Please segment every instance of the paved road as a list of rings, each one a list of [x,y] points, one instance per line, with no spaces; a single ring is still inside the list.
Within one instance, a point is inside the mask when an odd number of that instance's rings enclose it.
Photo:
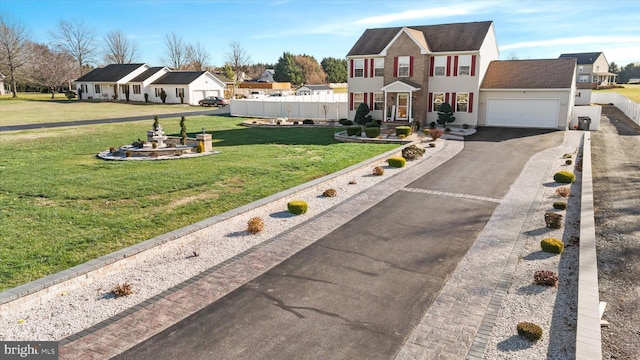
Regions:
[[[0,132],[7,131],[27,130],[75,126],[99,124],[128,122],[137,121],[148,121],[151,115],[145,115],[141,116],[102,119],[82,120],[47,123],[0,126]],[[158,115],[159,118],[171,118],[185,116],[219,115],[229,113],[229,107],[224,107],[213,110],[209,110],[163,114]]]
[[[120,355],[117,359],[283,359],[294,358],[317,359],[389,359],[395,356],[490,217],[497,204],[494,199],[504,196],[530,156],[546,148],[557,146],[561,143],[563,133],[529,130],[482,129],[467,140],[464,151],[450,161],[397,192],[269,271],[216,302]],[[465,194],[460,197],[436,195],[431,190]]]

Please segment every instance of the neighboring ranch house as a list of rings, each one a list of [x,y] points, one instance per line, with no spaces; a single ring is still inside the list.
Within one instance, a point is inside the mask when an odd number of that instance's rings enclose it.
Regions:
[[[523,60],[494,61],[490,63],[480,88],[480,95],[478,113],[478,125],[483,126],[525,127],[566,129],[571,119],[571,113],[574,106],[576,60],[572,58],[563,58],[559,59]]]
[[[102,68],[95,69],[79,78],[75,81],[80,100],[126,100],[126,91],[129,91],[129,101],[146,101],[144,94],[148,94],[148,101],[152,102],[161,103],[160,93],[163,88],[167,94],[166,103],[198,105],[198,101],[207,96],[224,96],[226,84],[221,78],[217,77],[206,71],[172,71],[165,67],[151,67],[146,64],[112,64]]]
[[[575,53],[561,54],[559,58],[574,58],[577,60],[576,77],[576,83],[592,83],[594,87],[603,86],[614,84],[617,75],[609,72],[609,64],[603,52],[593,52],[591,53]]]
[[[498,50],[493,21],[371,29],[367,29],[348,53],[348,72],[349,118],[353,119],[359,104],[366,103],[371,110],[370,115],[377,120],[405,122],[410,123],[417,121],[424,125],[437,121],[439,106],[445,102],[451,104],[456,119],[454,125],[508,126],[567,129],[569,118],[563,111],[571,113],[574,99],[565,100],[567,91],[573,95],[575,87],[575,76],[568,76],[568,84],[563,82],[556,93],[556,80],[547,75],[556,73],[554,66],[562,64],[561,72],[565,81],[567,68],[575,72],[575,61],[529,63],[516,61],[510,62],[512,68],[527,71],[550,70],[539,81],[531,82],[507,81],[481,87],[490,67],[498,58]],[[544,115],[529,117],[518,111],[540,102],[545,96],[554,102]],[[501,112],[514,110],[523,117],[512,118]],[[507,65],[496,65],[492,73],[504,69]],[[485,104],[489,99],[492,104],[489,109]],[[518,99],[518,104],[509,101]],[[553,112],[552,120],[547,116]]]
[[[329,94],[333,94],[333,89],[327,85],[304,85],[296,90],[296,95],[314,95]]]

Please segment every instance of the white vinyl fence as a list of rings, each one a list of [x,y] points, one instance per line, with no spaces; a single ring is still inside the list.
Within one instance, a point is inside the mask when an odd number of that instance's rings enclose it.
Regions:
[[[626,115],[633,121],[640,126],[640,104],[634,102],[618,93],[610,92],[598,92],[594,91],[592,94],[592,103],[603,104],[612,104],[622,111]]]
[[[342,118],[348,118],[348,94],[324,94],[322,95],[288,96],[278,97],[268,97],[261,99],[231,99],[230,112],[232,116],[264,118],[277,118],[304,119],[336,121]]]

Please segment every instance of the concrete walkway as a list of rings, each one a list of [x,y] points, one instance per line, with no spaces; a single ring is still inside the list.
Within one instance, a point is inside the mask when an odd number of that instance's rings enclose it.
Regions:
[[[448,163],[449,170],[461,174],[457,180],[440,167],[453,154],[462,150],[462,142],[450,141],[446,151],[368,190],[313,219],[119,315],[107,322],[61,341],[61,358],[107,358],[120,354],[120,358],[173,358],[177,353],[192,358],[256,358],[256,354],[316,358],[388,358],[448,358],[481,357],[482,337],[487,333],[497,297],[507,284],[503,275],[512,265],[518,242],[501,242],[513,251],[496,252],[492,247],[502,239],[516,239],[524,217],[520,215],[533,207],[543,180],[548,176],[550,159],[562,153],[569,144],[559,147],[563,132],[525,137],[479,138],[478,144],[467,142],[467,151]],[[406,251],[393,251],[399,249],[391,241],[407,246]],[[545,148],[549,148],[534,156],[521,173],[523,166],[532,155]],[[332,287],[338,290],[326,296],[322,291]],[[484,154],[479,149],[487,146],[493,150]],[[521,166],[506,166],[508,159]],[[543,142],[541,136],[557,139]],[[464,230],[456,235],[452,227]],[[240,342],[228,343],[229,338]]]

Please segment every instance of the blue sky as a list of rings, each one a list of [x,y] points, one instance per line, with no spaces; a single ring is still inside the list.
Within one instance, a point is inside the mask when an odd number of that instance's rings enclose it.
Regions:
[[[314,56],[319,62],[325,57],[344,57],[366,28],[437,24],[493,20],[502,59],[556,58],[562,53],[603,51],[609,62],[615,62],[619,65],[640,61],[640,0],[516,1],[507,0],[489,1],[466,1],[320,0],[188,1],[166,0],[90,0],[1,0],[0,12],[23,24],[31,33],[34,41],[46,43],[51,41],[50,31],[54,31],[59,20],[80,21],[94,30],[101,47],[106,33],[113,30],[120,30],[138,43],[139,57],[135,60],[153,65],[164,65],[161,60],[166,50],[164,41],[165,35],[174,32],[187,43],[199,43],[209,51],[212,66],[222,66],[231,41],[237,41],[251,57],[252,62],[273,63],[286,51]]]

